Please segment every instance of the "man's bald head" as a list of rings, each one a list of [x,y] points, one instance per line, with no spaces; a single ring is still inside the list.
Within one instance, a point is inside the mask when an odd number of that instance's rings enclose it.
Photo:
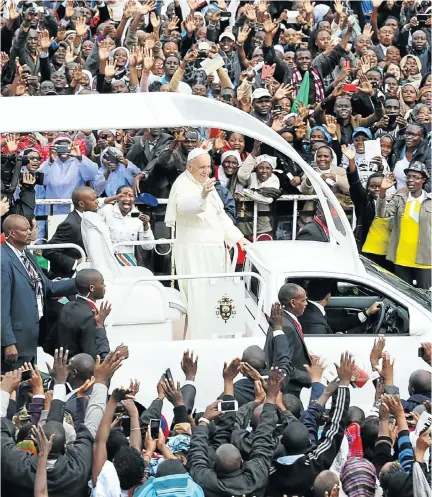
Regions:
[[[419,369],[413,372],[410,377],[409,382],[409,387],[408,387],[410,395],[418,394],[426,396],[431,396],[431,389],[432,373],[429,371]]]
[[[93,376],[94,372],[95,365],[95,361],[91,355],[82,353],[76,355],[71,358],[68,365],[69,373],[68,380],[74,384],[76,388],[83,384]]]
[[[75,280],[76,287],[79,294],[84,296],[88,296],[94,300],[98,300],[104,297],[105,290],[104,279],[102,274],[98,270],[92,269],[84,269],[77,272]]]
[[[262,372],[265,368],[266,364],[265,360],[265,354],[263,350],[258,345],[254,345],[246,348],[244,352],[243,351],[242,361],[247,363],[259,372]]]
[[[74,189],[71,196],[72,201],[75,209],[81,212],[91,211],[95,211],[97,208],[97,197],[96,193],[91,187],[82,186]]]
[[[26,217],[14,214],[10,214],[5,220],[3,224],[3,230],[5,234],[6,239],[10,244],[16,248],[21,251],[28,245],[31,243],[31,227],[29,222]]]
[[[239,451],[234,445],[230,444],[222,444],[216,451],[214,460],[215,464],[215,471],[220,474],[223,473],[231,473],[240,469],[242,465],[242,459],[241,455]]]
[[[313,497],[325,497],[326,491],[330,495],[332,490],[334,486],[339,484],[339,480],[336,474],[329,470],[325,470],[318,474],[315,480],[313,488]]]

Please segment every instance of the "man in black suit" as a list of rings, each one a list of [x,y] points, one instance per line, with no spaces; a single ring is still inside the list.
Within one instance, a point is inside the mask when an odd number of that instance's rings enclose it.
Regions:
[[[75,208],[58,227],[53,237],[48,243],[51,244],[72,243],[77,245],[84,249],[81,231],[82,212],[97,210],[98,205],[96,192],[92,188],[86,187],[78,187],[72,193],[72,201]],[[50,276],[53,278],[61,277],[62,278],[68,278],[72,277],[78,264],[82,262],[78,251],[70,248],[64,249],[49,249],[44,252],[44,257],[50,261]]]
[[[299,232],[296,238],[298,240],[316,241],[323,242],[329,242],[330,239],[328,229],[326,224],[325,215],[320,206],[319,206],[313,220],[305,225]]]
[[[303,288],[293,283],[289,283],[282,286],[279,292],[278,298],[280,303],[272,305],[272,312],[269,320],[270,328],[267,334],[265,349],[267,360],[269,366],[276,366],[281,362],[281,358],[285,356],[289,359],[290,363],[287,378],[288,381],[284,384],[283,392],[292,394],[300,398],[302,388],[311,388],[311,382],[304,365],[311,365],[312,361],[305,343],[301,324],[298,319],[303,313],[307,305],[306,293]],[[283,342],[283,349],[274,340],[283,332],[288,340]]]
[[[307,291],[308,305],[303,314],[298,318],[306,335],[333,334],[330,322],[325,309],[331,297],[331,280],[322,279],[310,280]],[[352,315],[348,315],[344,318],[343,325],[345,333],[362,333],[365,331],[360,326],[365,323],[369,316],[377,313],[380,310],[381,302],[376,302],[367,309],[356,314]]]
[[[98,354],[103,360],[110,350],[104,323],[111,310],[111,306],[103,302],[98,310],[94,301],[104,298],[105,288],[103,276],[99,271],[92,269],[84,269],[78,272],[75,280],[78,293],[75,300],[64,305],[57,324],[54,328],[52,337],[49,344],[45,347],[50,352],[61,347],[68,349],[70,358],[82,353],[90,355],[94,360]]]
[[[46,315],[46,298],[76,293],[75,280],[57,281],[51,281],[45,277],[39,266],[31,253],[24,248],[31,243],[31,229],[29,221],[23,216],[12,214],[4,222],[3,227],[6,239],[6,243],[1,247],[1,282],[2,286],[1,297],[2,372],[16,369],[25,362],[34,362],[36,358],[40,327]]]

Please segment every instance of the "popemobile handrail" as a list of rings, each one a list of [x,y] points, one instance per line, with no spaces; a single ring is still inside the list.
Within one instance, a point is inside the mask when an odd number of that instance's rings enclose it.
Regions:
[[[28,245],[27,248],[28,250],[35,251],[51,249],[61,249],[68,248],[77,250],[80,254],[81,258],[84,262],[86,259],[86,255],[83,249],[78,245],[71,243],[62,243],[60,244],[48,244],[32,245]]]

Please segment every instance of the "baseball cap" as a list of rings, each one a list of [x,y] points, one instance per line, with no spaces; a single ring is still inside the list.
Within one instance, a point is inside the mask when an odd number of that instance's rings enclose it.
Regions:
[[[368,138],[368,139],[372,140],[373,138],[371,131],[367,128],[363,127],[359,127],[355,129],[352,135],[352,138],[361,133],[365,134]]]
[[[231,32],[227,31],[225,31],[220,35],[219,40],[220,42],[223,38],[227,38],[231,39],[234,42],[236,42],[236,38],[235,37]]]
[[[252,102],[255,100],[263,98],[271,98],[271,94],[270,93],[267,89],[263,88],[259,88],[255,90],[252,95]]]

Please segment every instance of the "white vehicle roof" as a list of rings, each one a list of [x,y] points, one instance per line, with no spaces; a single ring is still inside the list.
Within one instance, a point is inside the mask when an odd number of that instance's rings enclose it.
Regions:
[[[351,227],[342,207],[329,187],[320,177],[283,138],[265,124],[246,113],[229,105],[212,99],[175,93],[151,93],[83,95],[79,96],[74,95],[50,97],[46,96],[32,97],[31,102],[26,98],[0,98],[0,115],[7,117],[0,120],[0,132],[20,132],[68,130],[125,129],[157,128],[191,126],[221,129],[237,132],[264,142],[289,157],[300,166],[308,176],[317,195],[324,212],[331,239],[341,245],[353,257],[353,264],[361,265]],[[30,104],[31,112],[27,112]]]
[[[366,272],[362,264],[354,264],[353,255],[347,252],[345,248],[336,244],[331,243],[308,241],[295,240],[293,241],[267,241],[257,242],[251,245],[247,248],[251,260],[257,262],[270,272],[279,274],[307,270],[308,272],[327,273],[362,274]]]

